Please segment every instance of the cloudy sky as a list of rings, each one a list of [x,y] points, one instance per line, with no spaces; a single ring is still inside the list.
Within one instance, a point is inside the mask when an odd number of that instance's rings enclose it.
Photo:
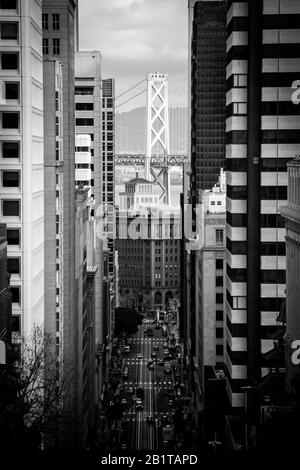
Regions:
[[[80,46],[80,50],[100,50],[103,58],[102,72],[104,77],[116,77],[116,95],[120,94],[144,78],[149,71],[167,72],[169,76],[169,81],[186,88],[187,80],[187,0],[79,0]]]

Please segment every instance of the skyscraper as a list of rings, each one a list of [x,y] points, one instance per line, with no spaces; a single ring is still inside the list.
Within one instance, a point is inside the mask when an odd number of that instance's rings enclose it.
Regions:
[[[209,1],[200,0],[198,1],[190,1],[189,5],[192,24],[191,29],[191,75],[190,79],[191,93],[191,168],[192,172],[191,187],[192,195],[198,198],[197,192],[201,189],[210,189],[217,182],[221,167],[225,168],[225,154],[226,82],[226,0]]]
[[[62,93],[63,101],[62,105],[63,111],[62,116],[56,116],[57,125],[62,125],[63,130],[62,149],[60,148],[61,142],[56,141],[57,149],[63,156],[63,224],[62,228],[63,240],[63,313],[63,333],[59,337],[57,346],[62,347],[66,359],[72,362],[75,356],[77,319],[76,308],[75,273],[75,193],[74,189],[75,173],[75,128],[74,89],[75,85],[74,66],[75,50],[78,46],[77,27],[77,2],[72,0],[44,0],[42,8],[43,50],[44,59],[53,58],[61,62],[62,66]]]
[[[285,264],[284,222],[278,209],[287,200],[287,181],[286,164],[300,150],[300,132],[299,108],[292,104],[292,82],[299,78],[300,68],[299,21],[300,5],[297,0],[284,1],[253,0],[241,2],[228,1],[227,26],[227,140],[226,155],[227,177],[227,233],[226,324],[226,363],[227,389],[231,404],[235,408],[244,407],[245,403],[242,386],[257,384],[271,367],[280,369],[280,362],[267,354],[274,348],[272,336],[277,328],[276,322],[285,296]]]
[[[2,82],[0,118],[1,135],[0,140],[1,196],[0,221],[7,225],[8,252],[8,265],[11,277],[12,308],[16,333],[29,334],[35,324],[41,325],[44,320],[44,178],[43,129],[43,72],[41,6],[39,2],[31,0],[25,2],[17,1],[1,2],[0,7],[0,70]]]
[[[103,131],[102,136],[102,168],[103,172],[102,193],[103,204],[108,214],[108,219],[107,226],[105,227],[107,239],[107,245],[109,261],[109,274],[113,279],[114,275],[114,258],[115,244],[114,240],[115,236],[114,218],[112,208],[115,202],[114,187],[114,180],[115,170],[113,157],[115,150],[115,84],[114,79],[104,79],[102,83],[103,84],[102,107],[102,126]]]
[[[6,228],[5,224],[0,224],[0,365],[7,364],[8,360],[8,354],[9,348],[6,346],[11,346],[11,339],[12,327],[14,328],[16,322],[12,323],[11,310],[11,296],[9,286],[9,276],[7,270],[7,247]]]

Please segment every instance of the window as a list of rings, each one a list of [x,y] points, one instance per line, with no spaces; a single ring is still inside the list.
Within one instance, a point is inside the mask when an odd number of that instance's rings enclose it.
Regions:
[[[217,269],[223,269],[223,259],[217,259],[215,260],[216,268]]]
[[[8,100],[18,100],[19,98],[19,85],[18,83],[10,82],[6,82],[5,85],[5,99]]]
[[[2,145],[2,158],[19,158],[19,142],[15,141],[17,142],[3,142]]]
[[[243,103],[233,103],[233,114],[236,115],[246,115],[247,113],[247,103],[245,102],[241,102]]]
[[[19,113],[17,112],[2,112],[2,128],[5,129],[18,129],[19,127]]]
[[[93,103],[76,103],[76,110],[85,110],[83,111],[88,110],[86,111],[90,110],[93,110],[94,108],[94,107]]]
[[[2,174],[2,183],[3,187],[19,187],[19,171],[3,171]]]
[[[76,125],[79,126],[93,126],[94,124],[94,120],[91,118],[77,118],[76,121]]]
[[[245,74],[235,74],[234,77],[234,82],[233,86],[236,87],[247,87],[247,75]]]
[[[55,55],[59,55],[60,53],[60,40],[59,38],[55,38],[51,41],[53,41],[52,53]]]
[[[48,14],[42,14],[42,29],[44,30],[48,30],[49,25],[48,22]]]
[[[216,303],[218,304],[222,304],[223,302],[223,293],[216,293]]]
[[[223,338],[223,328],[216,328],[216,338]]]
[[[2,70],[17,70],[18,68],[18,53],[2,53],[1,56],[1,64]]]
[[[13,274],[20,274],[20,258],[8,258],[7,261],[7,269],[8,273]]]
[[[216,345],[216,355],[221,356],[223,355],[223,347],[222,343],[221,345],[217,344],[219,345]]]
[[[15,303],[20,303],[20,287],[18,286],[13,286],[15,287],[10,287],[10,290],[12,298],[12,302]]]
[[[60,26],[59,14],[53,14],[52,17],[52,24],[53,30],[59,30]]]
[[[219,287],[221,286],[222,288],[223,284],[223,276],[216,276],[216,286]]]
[[[3,216],[19,216],[20,214],[20,201],[18,200],[3,200],[2,203],[2,210]]]
[[[20,315],[13,315],[11,319],[11,328],[12,332],[19,333],[20,331],[21,323],[21,319]]]
[[[216,310],[216,321],[223,321],[223,311],[221,310]]]
[[[18,23],[14,22],[9,22],[5,23],[1,23],[1,39],[6,40],[14,40],[18,39]]]
[[[43,56],[44,55],[48,55],[49,53],[49,39],[47,38],[43,38],[42,47]]]
[[[1,9],[5,9],[16,10],[17,8],[17,0],[0,0],[0,7]]]
[[[75,95],[93,95],[93,87],[75,87]]]
[[[224,237],[224,233],[223,229],[217,229],[216,232],[216,244],[219,245],[223,245]]]
[[[7,229],[7,241],[8,245],[14,245],[19,246],[20,244],[20,229]]]

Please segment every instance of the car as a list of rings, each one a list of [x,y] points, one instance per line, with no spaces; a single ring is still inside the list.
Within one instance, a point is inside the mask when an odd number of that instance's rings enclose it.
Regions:
[[[149,370],[154,370],[154,364],[153,363],[149,365],[148,366]]]
[[[128,345],[127,344],[124,348],[124,353],[128,354],[129,352],[130,354],[130,346]]]
[[[169,349],[167,348],[165,348],[163,354],[165,355],[163,356],[169,355]]]
[[[171,398],[168,399],[168,404],[169,406],[173,406],[174,404],[174,400]]]
[[[137,353],[136,357],[138,358],[136,359],[143,359],[143,357],[142,353],[138,352],[140,353]]]
[[[157,363],[158,363],[159,366],[163,366],[164,364],[164,360],[162,359],[158,359]]]
[[[142,404],[143,403],[137,403],[136,401],[135,408],[137,411],[142,411],[144,408]]]
[[[157,345],[156,344],[153,348],[154,351],[159,351],[159,346]]]
[[[154,351],[151,352],[151,357],[154,358],[156,358],[157,357],[157,353]]]
[[[161,421],[163,425],[167,425],[170,424],[170,420],[167,415],[163,415],[161,418]]]
[[[121,401],[121,405],[127,405],[128,401],[127,403],[127,399],[123,398]]]
[[[146,421],[147,423],[152,425],[153,424],[155,423],[155,420],[153,416],[151,415],[150,415],[146,417]]]
[[[133,391],[133,387],[129,387],[127,391],[128,391],[128,394],[133,394],[134,390]]]
[[[135,395],[134,396],[133,394],[132,399],[135,403],[138,399],[139,398]]]
[[[147,364],[148,366],[152,364],[153,364],[153,360],[149,359],[151,360],[148,360]]]

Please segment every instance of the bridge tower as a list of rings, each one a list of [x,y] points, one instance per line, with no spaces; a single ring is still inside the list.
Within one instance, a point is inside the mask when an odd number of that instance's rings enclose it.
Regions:
[[[145,164],[145,175],[146,179],[151,180],[159,185],[162,190],[161,199],[167,205],[170,201],[170,187],[168,161],[169,151],[169,121],[168,98],[168,75],[156,72],[154,73],[149,73],[147,79],[147,142]],[[151,165],[151,157],[154,155],[159,155],[163,157],[163,164],[157,173]]]

